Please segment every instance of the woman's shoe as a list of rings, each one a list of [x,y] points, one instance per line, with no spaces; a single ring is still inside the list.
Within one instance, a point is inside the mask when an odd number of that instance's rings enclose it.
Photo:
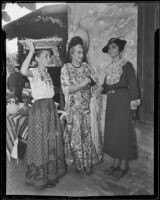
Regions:
[[[80,171],[82,170],[76,169],[74,170],[78,173],[82,172]]]
[[[119,166],[116,167],[112,166],[111,167],[105,170],[104,171],[105,174],[111,174],[116,171],[119,170]]]
[[[86,175],[90,176],[93,172],[92,173],[92,169],[91,171],[86,171]]]
[[[86,171],[86,175],[90,176],[93,172],[92,168],[91,168],[87,170]]]
[[[125,168],[127,169],[120,169],[118,170],[114,173],[113,174],[114,177],[118,179],[123,178],[127,173],[129,169],[130,168]]]

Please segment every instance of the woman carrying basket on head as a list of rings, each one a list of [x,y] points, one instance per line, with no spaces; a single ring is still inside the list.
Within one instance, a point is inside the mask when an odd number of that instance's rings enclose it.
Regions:
[[[65,165],[65,161],[64,157],[62,137],[60,129],[60,123],[56,106],[52,98],[54,95],[54,87],[50,76],[46,68],[49,63],[51,55],[51,50],[45,49],[35,50],[32,40],[26,40],[27,44],[29,47],[29,52],[27,56],[22,65],[21,72],[23,75],[27,76],[30,82],[31,90],[34,101],[29,113],[28,130],[27,146],[26,169],[26,183],[34,185],[39,188],[54,187],[58,181],[59,177],[65,174],[66,169]],[[37,68],[29,68],[30,62],[34,56],[37,63]]]

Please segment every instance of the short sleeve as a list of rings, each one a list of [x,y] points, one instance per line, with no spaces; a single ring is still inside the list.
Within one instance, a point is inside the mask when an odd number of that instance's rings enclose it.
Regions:
[[[38,75],[37,69],[35,68],[31,68],[28,70],[32,73],[33,77],[29,76],[28,79],[31,81],[37,77]]]
[[[132,64],[129,62],[126,63],[127,71],[127,77],[128,83],[130,94],[131,101],[137,100],[139,96],[138,91],[137,79],[136,78],[135,71]]]

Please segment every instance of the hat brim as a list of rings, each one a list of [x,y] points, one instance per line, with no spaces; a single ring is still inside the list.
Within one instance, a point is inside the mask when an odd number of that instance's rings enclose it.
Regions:
[[[103,53],[108,53],[108,47],[109,47],[109,45],[111,45],[112,44],[115,43],[118,47],[121,48],[121,47],[124,48],[124,47],[127,41],[126,40],[120,40],[119,38],[117,42],[117,39],[112,38],[111,40],[109,40],[108,44],[102,50]],[[114,40],[113,39],[114,39]],[[111,41],[112,40],[112,41]]]
[[[104,53],[108,53],[108,46],[107,44],[104,48],[103,46],[102,52]]]

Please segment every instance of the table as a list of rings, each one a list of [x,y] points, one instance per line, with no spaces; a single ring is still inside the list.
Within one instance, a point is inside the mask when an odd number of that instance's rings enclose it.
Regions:
[[[7,116],[6,125],[6,147],[7,157],[10,162],[11,157],[12,158],[19,160],[18,159],[18,142],[21,142],[21,144],[25,144],[27,145],[28,124],[28,115],[23,116],[19,114],[12,114],[14,115],[9,115]],[[64,129],[64,121],[62,120],[60,120],[61,126],[61,130],[63,133]],[[61,114],[66,115],[66,112],[59,110],[58,111],[59,116],[60,118]],[[21,154],[21,152],[19,152],[20,154]],[[19,155],[21,157],[23,156]],[[22,151],[22,155],[23,153]]]
[[[18,139],[23,139],[23,141],[26,141],[27,137],[28,127],[28,115],[25,116],[14,114],[12,115],[7,116],[6,123],[6,147],[7,157],[10,162],[11,157],[12,158],[18,159],[18,150],[17,152]]]

